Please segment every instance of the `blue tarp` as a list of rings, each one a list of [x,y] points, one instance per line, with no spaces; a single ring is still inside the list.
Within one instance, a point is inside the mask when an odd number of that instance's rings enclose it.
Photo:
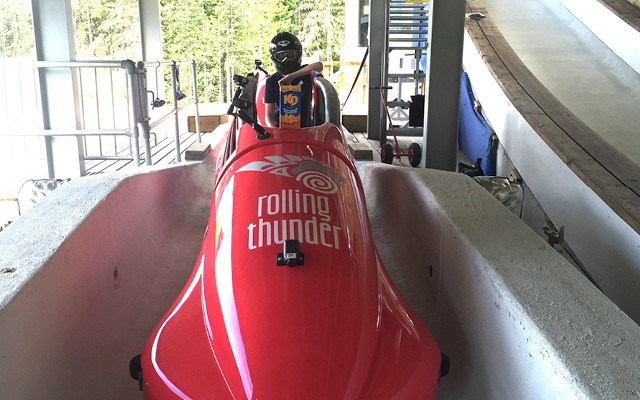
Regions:
[[[462,76],[459,116],[458,147],[473,164],[478,158],[482,158],[481,166],[487,176],[495,176],[496,172],[496,154],[495,150],[491,148],[491,137],[493,130],[486,120],[474,107],[474,102],[475,98],[473,94],[467,73],[463,71]]]

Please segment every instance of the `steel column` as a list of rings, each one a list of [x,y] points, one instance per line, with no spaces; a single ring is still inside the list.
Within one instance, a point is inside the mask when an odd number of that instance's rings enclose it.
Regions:
[[[175,127],[174,128],[175,142],[176,162],[181,162],[182,160],[181,156],[180,135],[179,121],[178,108],[179,108],[178,103],[177,74],[177,68],[179,67],[175,61],[173,61],[170,67],[171,69],[172,86],[173,100],[173,107]]]
[[[345,5],[344,10],[345,16],[344,20],[345,24],[344,45],[345,48],[355,48],[360,46],[360,4],[359,0],[345,0]]]
[[[127,73],[129,92],[130,122],[129,135],[133,143],[132,143],[131,147],[133,150],[134,161],[136,166],[140,166],[139,135],[139,121],[141,120],[143,101],[146,103],[146,93],[140,94],[140,80],[144,78],[140,73],[137,65],[130,60],[126,60],[122,62],[122,67]],[[147,148],[146,158],[149,162],[150,158],[149,149]]]
[[[200,126],[199,100],[198,93],[198,88],[196,70],[196,63],[193,59],[190,64],[190,69],[192,77],[192,86],[193,84],[192,93],[195,105],[195,127],[199,143],[203,142],[202,141]]]
[[[370,0],[370,7],[369,34],[369,57],[370,61],[369,68],[369,108],[367,125],[368,139],[379,139],[381,143],[386,142],[386,131],[387,127],[386,116],[383,106],[378,88],[386,85],[387,80],[386,73],[386,69],[388,50],[388,45],[387,41],[388,33],[388,20],[389,0]]]
[[[34,31],[37,57],[38,61],[73,61],[75,57],[75,49],[73,31],[73,26],[70,0],[32,0],[32,7]],[[76,71],[63,68],[40,68],[39,73],[43,122],[43,129],[77,130],[81,125],[80,107],[75,107],[79,102],[78,80]],[[85,172],[83,156],[84,152],[81,137],[46,137],[45,142],[47,158],[48,172],[50,178],[63,178],[84,176]]]
[[[158,61],[163,59],[162,42],[160,15],[159,0],[138,0],[139,8],[141,34],[142,56],[143,60],[150,61]]]
[[[425,104],[423,138],[423,159],[424,167],[445,170],[454,171],[456,167],[457,139],[461,73],[462,67],[463,42],[466,0],[432,0],[430,8],[430,22],[428,48]]]

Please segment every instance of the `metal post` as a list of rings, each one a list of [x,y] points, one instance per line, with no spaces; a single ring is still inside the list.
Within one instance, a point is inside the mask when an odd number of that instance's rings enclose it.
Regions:
[[[172,90],[173,96],[173,108],[175,124],[175,142],[176,158],[176,162],[181,162],[180,136],[179,127],[178,105],[177,90],[177,77],[176,73],[177,69],[177,64],[174,60],[171,65]]]
[[[344,14],[344,27],[345,31],[344,38],[345,43],[344,44],[345,48],[356,48],[360,46],[360,21],[361,17],[360,10],[360,0],[345,0]]]
[[[136,65],[130,60],[126,60],[121,63],[122,68],[126,71],[129,83],[129,106],[131,118],[129,122],[130,123],[129,134],[133,141],[132,147],[134,151],[133,150],[134,161],[136,166],[140,166],[139,135],[138,124],[140,113],[140,101],[138,75]]]
[[[196,72],[196,65],[195,60],[192,60],[191,64],[190,64],[193,82],[193,96],[195,104],[195,125],[198,141],[200,144],[202,141],[201,137],[199,113],[199,105],[198,92]]]
[[[386,140],[386,132],[387,128],[386,119],[386,113],[384,110],[380,95],[379,88],[387,85],[386,67],[388,52],[388,20],[389,0],[370,0],[370,7],[369,36],[369,50],[370,54],[369,75],[369,109],[367,126],[369,139],[379,139],[382,145]]]
[[[150,120],[147,97],[147,87],[146,70],[144,62],[141,61],[137,63],[137,72],[139,77],[138,82],[139,84],[138,91],[140,102],[140,116],[139,123],[141,130],[145,148],[145,165],[152,165],[152,159],[150,143],[150,126],[149,124]]]
[[[458,122],[464,27],[466,0],[432,0],[431,5],[428,49],[427,70],[423,138],[423,158],[425,167],[453,171],[456,167]]]
[[[116,122],[115,99],[114,93],[113,74],[113,69],[109,68],[110,89],[111,97],[111,112],[112,118],[111,125],[114,129],[116,126]],[[118,147],[117,138],[114,134],[113,139],[114,151],[114,155],[118,155]]]
[[[141,38],[141,43],[143,60],[147,61],[160,60],[163,58],[162,43],[162,32],[160,18],[160,0],[138,0]]]
[[[72,32],[71,0],[31,0],[32,8],[37,60],[42,61],[70,61],[75,58],[74,43]],[[81,116],[76,106],[79,102],[78,81],[76,73],[70,69],[61,69],[39,68],[38,73],[40,88],[40,100],[42,104],[43,128],[48,129],[67,129],[76,130],[81,124]],[[83,142],[80,137],[45,137],[45,144],[49,177],[79,177],[85,174]]]

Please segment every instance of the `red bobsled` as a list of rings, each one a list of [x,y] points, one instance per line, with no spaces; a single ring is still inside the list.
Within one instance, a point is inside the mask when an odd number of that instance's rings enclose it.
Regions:
[[[372,238],[361,184],[341,130],[332,123],[298,130],[267,129],[261,140],[250,123],[244,123],[237,130],[234,123],[219,154],[211,215],[194,271],[177,299],[152,333],[141,355],[138,377],[145,399],[202,399],[309,400],[314,399],[411,400],[435,398],[441,368],[441,353],[434,339],[391,282],[377,254]]]

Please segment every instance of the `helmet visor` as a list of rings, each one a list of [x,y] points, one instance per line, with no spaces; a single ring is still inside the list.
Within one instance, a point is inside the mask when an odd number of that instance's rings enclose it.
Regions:
[[[296,56],[296,51],[294,50],[283,50],[285,51],[280,51],[275,53],[274,57],[276,61],[282,62],[286,60],[295,60]]]

